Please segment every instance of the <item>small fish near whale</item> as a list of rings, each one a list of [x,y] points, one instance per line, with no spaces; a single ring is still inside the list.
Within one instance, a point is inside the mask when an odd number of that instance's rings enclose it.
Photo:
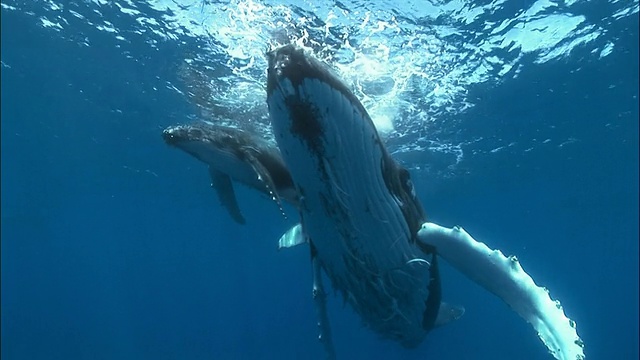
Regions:
[[[255,137],[244,137],[241,141],[247,148],[259,148],[277,161],[278,166],[255,166],[256,156],[233,155],[229,161],[229,149],[215,144],[220,140],[192,137],[194,144],[179,147],[214,168],[216,175],[240,182],[293,204],[300,212],[300,222],[280,237],[279,248],[285,248],[305,244],[310,247],[313,271],[313,298],[319,318],[320,339],[328,358],[335,358],[321,272],[325,271],[334,288],[373,331],[406,347],[416,347],[432,329],[457,319],[464,313],[464,308],[442,302],[442,288],[437,259],[442,258],[466,276],[500,298],[533,327],[551,354],[561,360],[584,360],[584,344],[577,334],[575,323],[566,316],[562,307],[524,271],[518,260],[479,242],[460,227],[447,228],[428,221],[411,181],[409,172],[389,155],[368,114],[360,102],[331,69],[304,49],[294,45],[286,45],[268,51],[267,100],[270,118],[278,146],[262,143]],[[262,180],[286,171],[286,181],[267,184]],[[258,176],[260,181],[247,181],[247,172]],[[230,131],[229,136],[246,136]],[[226,203],[227,208],[233,215],[234,208]],[[277,151],[267,151],[268,146]]]

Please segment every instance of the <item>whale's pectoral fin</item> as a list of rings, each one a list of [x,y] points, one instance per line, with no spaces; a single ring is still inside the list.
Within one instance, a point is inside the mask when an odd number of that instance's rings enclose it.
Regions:
[[[267,192],[273,201],[275,201],[281,213],[285,219],[287,218],[286,214],[283,209],[282,204],[275,185],[268,170],[253,154],[249,149],[245,149],[245,158],[252,168],[261,182],[265,184]]]
[[[523,269],[515,257],[505,257],[501,251],[491,249],[483,243],[477,241],[460,227],[445,228],[433,223],[424,223],[418,233],[417,239],[421,244],[435,247],[438,254],[453,266],[474,281],[503,300],[517,313],[534,327],[543,342],[556,359],[569,360],[577,360],[584,359],[584,345],[577,333],[574,322],[567,318],[559,302],[551,299],[546,289],[536,285],[534,281]]]
[[[290,229],[284,234],[281,237],[278,242],[278,249],[289,248],[300,244],[307,243],[307,239],[302,230],[301,224],[297,224]]]
[[[465,308],[461,306],[457,305],[450,304],[445,302],[441,302],[437,316],[435,321],[433,327],[438,327],[459,319],[465,312]]]
[[[221,204],[226,208],[233,219],[240,224],[245,224],[245,220],[240,211],[235,194],[231,178],[227,175],[214,169],[210,165],[209,169],[209,173],[212,181],[211,185],[216,191]]]

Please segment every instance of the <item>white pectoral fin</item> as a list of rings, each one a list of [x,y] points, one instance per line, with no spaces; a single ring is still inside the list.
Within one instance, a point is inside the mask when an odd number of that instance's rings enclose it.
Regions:
[[[503,300],[516,312],[534,327],[540,338],[554,357],[560,360],[579,360],[584,359],[584,345],[577,333],[575,323],[566,316],[559,302],[551,299],[546,289],[536,285],[533,279],[524,271],[519,262],[514,256],[507,257],[499,250],[493,250],[483,243],[476,240],[460,227],[446,228],[433,223],[424,223],[418,233],[418,241],[433,246],[437,249],[437,253],[449,263],[468,277]]]
[[[287,248],[293,247],[300,244],[307,243],[307,239],[302,230],[301,224],[297,224],[290,229],[284,234],[281,237],[278,242],[278,249]]]

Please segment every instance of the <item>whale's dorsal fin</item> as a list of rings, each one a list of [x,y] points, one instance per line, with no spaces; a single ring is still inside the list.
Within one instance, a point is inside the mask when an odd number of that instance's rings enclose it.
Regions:
[[[245,220],[239,208],[231,179],[229,176],[209,166],[209,173],[212,181],[211,185],[216,191],[221,204],[226,208],[233,219],[240,224],[245,224]]]

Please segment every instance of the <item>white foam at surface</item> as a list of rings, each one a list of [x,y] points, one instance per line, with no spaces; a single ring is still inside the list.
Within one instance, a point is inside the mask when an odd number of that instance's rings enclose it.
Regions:
[[[21,9],[29,4],[8,0],[2,3],[3,11],[19,11],[39,17],[44,26],[73,41],[88,43],[92,38],[83,34],[73,34],[67,18],[79,19],[103,32],[110,32],[114,38],[131,44],[138,43],[133,37],[140,36],[148,46],[156,49],[171,41],[185,43],[186,36],[207,43],[199,52],[185,53],[185,57],[195,61],[184,66],[182,70],[198,72],[215,62],[216,74],[210,79],[195,76],[184,80],[186,84],[175,84],[206,115],[224,109],[222,116],[236,115],[238,123],[250,117],[264,132],[263,137],[271,138],[264,101],[265,67],[264,50],[282,35],[314,49],[316,55],[337,67],[341,76],[363,103],[385,138],[393,138],[396,152],[430,152],[434,132],[457,133],[457,119],[476,104],[477,99],[467,97],[470,86],[487,83],[489,87],[515,77],[524,69],[536,64],[543,64],[565,58],[577,48],[598,49],[591,54],[596,61],[616,50],[616,39],[612,37],[604,48],[598,40],[607,34],[607,25],[638,12],[638,0],[611,2],[611,14],[598,24],[593,24],[577,5],[587,0],[568,1],[538,0],[520,9],[509,10],[505,0],[478,3],[466,0],[427,2],[416,0],[398,2],[390,0],[371,2],[352,0],[318,2],[310,0],[231,0],[212,2],[184,0],[113,1],[95,0],[78,4],[49,0],[36,13]],[[132,17],[139,25],[134,29],[122,28],[128,21],[111,21],[112,27],[102,21],[113,15],[114,9],[120,17]],[[210,92],[196,99],[188,89],[195,86]],[[448,143],[450,148],[461,147],[457,140],[439,137],[437,143]],[[135,57],[130,50],[122,50],[125,57]],[[383,92],[377,91],[388,82],[393,84]],[[145,13],[148,6],[157,13]],[[452,120],[435,122],[439,118]],[[519,139],[531,143],[530,139]]]
[[[42,26],[47,27],[53,28],[57,30],[60,30],[64,28],[57,22],[55,23],[45,18],[42,18],[41,21]]]
[[[599,55],[599,58],[603,58],[607,56],[612,52],[614,47],[613,43],[609,42],[608,42],[604,48],[601,51]]]

